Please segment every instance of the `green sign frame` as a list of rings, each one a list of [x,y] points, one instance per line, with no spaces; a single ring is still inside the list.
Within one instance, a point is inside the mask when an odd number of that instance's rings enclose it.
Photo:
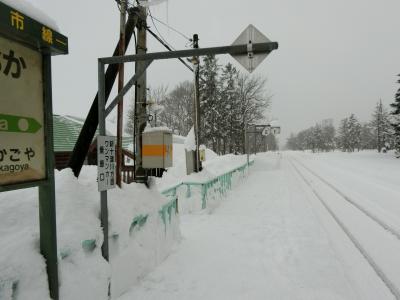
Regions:
[[[5,4],[0,1],[0,34],[13,40],[29,46],[43,53],[47,53],[53,55],[68,54],[68,38],[55,30],[35,20],[21,12]]]
[[[48,278],[50,297],[55,300],[59,300],[58,261],[56,219],[55,183],[54,170],[53,119],[52,96],[52,88],[51,55],[57,55],[68,54],[68,38],[56,31],[13,8],[0,1],[0,36],[11,41],[15,42],[32,49],[40,53],[42,57],[43,101],[43,121],[46,175],[45,179],[20,183],[1,185],[0,192],[5,192],[15,190],[35,187],[39,187],[40,251],[45,259]],[[24,117],[18,116],[1,114],[2,119],[7,121],[9,132],[35,132],[40,126],[35,119],[24,118],[25,125],[21,127],[18,121]],[[7,129],[2,128],[4,132]]]

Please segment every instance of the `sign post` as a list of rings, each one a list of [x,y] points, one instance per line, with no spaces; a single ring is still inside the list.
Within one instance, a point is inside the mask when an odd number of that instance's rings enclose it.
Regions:
[[[108,215],[107,190],[110,189],[115,188],[116,165],[115,154],[116,138],[112,137],[106,136],[106,124],[105,120],[106,116],[105,109],[105,90],[104,65],[98,63],[98,85],[99,89],[98,94],[98,107],[99,129],[99,135],[97,138],[97,154],[98,176],[98,189],[100,193],[100,213],[101,227],[102,225],[104,239],[102,247],[102,256],[109,262],[108,231]]]
[[[52,55],[68,53],[68,39],[59,33],[0,1],[0,85],[2,91],[0,97],[0,192],[12,191],[18,189],[38,187],[39,191],[40,251],[46,261],[50,295],[54,299],[58,299],[58,267],[55,194],[53,134],[51,60]]]
[[[108,136],[97,136],[97,158],[98,174],[97,178],[98,182],[98,189],[100,193],[101,209],[101,216],[100,214],[101,223],[102,229],[103,227],[104,241],[102,247],[102,254],[104,258],[108,261],[109,260],[108,239],[108,215],[107,194],[107,190],[115,188],[116,184],[116,148],[117,138]],[[101,131],[105,132],[105,128]]]

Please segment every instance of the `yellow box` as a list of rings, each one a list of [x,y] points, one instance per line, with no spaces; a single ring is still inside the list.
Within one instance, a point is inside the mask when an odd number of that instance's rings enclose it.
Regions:
[[[147,169],[154,168],[165,168],[172,167],[173,163],[173,151],[172,134],[170,130],[164,129],[156,129],[156,128],[149,131],[145,131],[142,136],[142,150],[143,168]]]

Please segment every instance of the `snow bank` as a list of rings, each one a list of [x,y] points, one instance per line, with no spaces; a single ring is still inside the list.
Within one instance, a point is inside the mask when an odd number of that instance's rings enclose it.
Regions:
[[[22,190],[24,191],[1,193],[0,196],[0,260],[0,299],[11,299],[13,287],[18,287],[20,299],[34,299],[36,300],[49,299],[48,285],[47,280],[45,263],[43,258],[39,253],[39,224],[38,220],[39,214],[37,197],[34,189]]]
[[[156,132],[161,131],[169,133],[172,133],[171,129],[167,127],[163,126],[159,127],[151,127],[148,123],[144,131],[144,133]]]
[[[178,135],[173,135],[173,143],[176,144],[184,144],[186,138],[182,136]]]
[[[84,167],[79,180],[76,180],[71,171],[67,169],[56,173],[57,217],[60,287],[60,299],[86,299],[107,300],[109,280],[112,276],[111,289],[113,295],[119,295],[158,264],[168,255],[176,241],[180,240],[179,221],[169,199],[162,197],[156,189],[137,184],[124,185],[122,189],[115,189],[109,192],[110,257],[111,265],[101,257],[101,246],[103,237],[99,219],[100,203],[96,181],[97,167]],[[45,263],[39,252],[38,199],[37,189],[29,189],[0,194],[0,250],[0,299],[3,299],[3,292],[12,293],[13,285],[18,287],[18,298],[23,299],[41,300],[49,299]]]
[[[194,128],[192,127],[187,136],[184,143],[186,151],[195,151],[196,149],[196,144],[195,139]]]
[[[162,196],[159,192],[185,181],[201,183],[209,181],[244,164],[247,157],[231,155],[217,156],[211,149],[206,149],[207,161],[203,163],[204,168],[201,173],[186,176],[185,144],[174,144],[174,166],[164,173],[163,178],[155,179],[150,189],[140,184],[123,185],[122,189],[111,190],[108,194],[110,263],[106,262],[101,255],[103,236],[99,218],[100,210],[100,203],[96,180],[97,172],[96,166],[84,166],[78,181],[70,169],[56,171],[56,195],[60,292],[60,299],[66,300],[85,299],[106,300],[110,279],[112,296],[117,298],[163,261],[180,239],[179,218],[175,213],[177,204],[174,199]],[[42,300],[49,299],[45,261],[39,251],[38,189],[27,189],[0,194],[0,299],[10,299],[14,289],[18,294],[18,299]],[[178,190],[179,206],[183,213],[202,210],[202,193],[198,185],[189,192],[184,188]],[[224,182],[218,182],[208,189],[207,196],[210,210],[219,203]],[[228,178],[230,183],[239,179],[239,175]]]
[[[185,145],[177,144],[173,144],[173,167],[169,168],[163,175],[162,179],[156,179],[157,183],[157,188],[161,191],[168,188],[183,182],[184,181],[203,182],[212,179],[244,164],[247,160],[246,155],[236,155],[230,154],[219,156],[209,148],[205,148],[206,154],[206,160],[203,164],[203,171],[199,173],[193,173],[190,175],[186,175],[186,170]]]
[[[56,22],[50,17],[45,13],[26,0],[2,0],[0,1],[7,5],[18,10],[24,14],[53,29],[59,31],[59,29]]]

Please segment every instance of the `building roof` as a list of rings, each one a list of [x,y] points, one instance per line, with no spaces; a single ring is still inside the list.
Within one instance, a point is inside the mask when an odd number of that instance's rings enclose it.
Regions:
[[[54,152],[72,152],[80,133],[85,120],[77,117],[65,115],[53,115],[54,141]],[[123,137],[123,148],[132,151],[132,137]],[[97,129],[95,137],[99,134]],[[113,134],[107,131],[108,135],[113,135]]]

